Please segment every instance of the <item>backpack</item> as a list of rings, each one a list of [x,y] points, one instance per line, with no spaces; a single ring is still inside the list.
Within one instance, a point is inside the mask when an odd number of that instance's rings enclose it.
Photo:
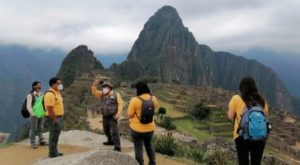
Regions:
[[[57,99],[55,93],[52,91],[48,91],[43,95],[39,96],[35,102],[34,106],[33,107],[33,111],[36,117],[39,118],[43,118],[46,114],[46,109],[44,103],[44,96],[49,92],[54,94],[55,96],[56,101]]]
[[[258,105],[248,108],[248,107],[245,108],[243,113],[241,117],[241,120],[239,124],[239,129],[238,127],[237,133],[245,140],[257,141],[260,140],[266,140],[268,136],[269,131],[268,128],[268,124],[267,119],[264,113],[263,107]]]
[[[29,118],[30,117],[30,113],[28,109],[27,108],[27,95],[22,105],[21,112],[22,116],[25,118]],[[32,97],[32,103],[31,103],[33,107],[33,105],[35,100],[34,99],[34,95],[32,92],[30,93]]]
[[[154,113],[155,109],[155,106],[153,100],[153,96],[151,96],[149,100],[144,100],[144,99],[140,97],[136,97],[142,101],[142,109],[140,119],[137,114],[136,114],[142,124],[148,124],[152,122],[153,120]]]

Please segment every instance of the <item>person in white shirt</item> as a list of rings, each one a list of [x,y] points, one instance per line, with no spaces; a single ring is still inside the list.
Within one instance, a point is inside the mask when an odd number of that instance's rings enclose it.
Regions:
[[[45,141],[43,137],[43,132],[44,118],[37,118],[34,113],[33,111],[33,107],[35,102],[38,97],[42,95],[41,88],[41,83],[38,81],[36,81],[32,83],[32,90],[27,96],[27,102],[26,106],[29,111],[30,115],[30,128],[29,135],[31,146],[35,150],[38,146],[36,142],[36,138],[37,134],[39,138],[39,145],[44,146],[42,145],[46,145]]]

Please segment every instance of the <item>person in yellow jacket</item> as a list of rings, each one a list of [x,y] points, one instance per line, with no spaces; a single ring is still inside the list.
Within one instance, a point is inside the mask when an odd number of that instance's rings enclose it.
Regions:
[[[228,118],[234,121],[234,130],[233,134],[236,145],[238,160],[240,165],[249,165],[249,157],[250,159],[251,165],[260,165],[261,163],[266,141],[264,140],[254,141],[246,140],[238,135],[238,129],[241,118],[246,106],[249,107],[257,105],[263,106],[265,115],[268,115],[268,111],[269,112],[267,103],[261,95],[258,90],[254,79],[250,77],[244,77],[241,81],[239,87],[240,95],[234,95],[229,103]]]
[[[155,128],[155,124],[153,120],[148,123],[144,124],[143,124],[141,120],[143,106],[143,101],[152,101],[153,109],[153,111],[157,109],[158,105],[158,102],[156,97],[151,95],[150,89],[149,88],[147,84],[143,82],[138,82],[135,86],[135,87],[137,91],[137,97],[133,97],[130,102],[129,104],[128,111],[127,111],[130,122],[131,135],[133,140],[135,152],[135,157],[139,164],[142,165],[144,164],[143,153],[143,144],[144,144],[149,160],[149,165],[154,165],[156,164],[156,160],[155,154],[152,143],[152,140]]]
[[[63,153],[58,152],[57,146],[59,139],[60,134],[63,127],[63,123],[64,109],[62,94],[59,92],[63,90],[63,86],[62,81],[58,78],[55,77],[50,79],[49,83],[50,87],[49,91],[45,93],[44,99],[44,103],[46,110],[46,118],[45,122],[47,125],[49,129],[49,157],[52,158],[56,157],[63,156]]]
[[[122,113],[123,105],[123,101],[119,93],[118,93],[113,90],[113,86],[111,83],[107,82],[103,82],[102,87],[102,91],[97,90],[97,85],[103,80],[99,79],[96,79],[93,84],[91,88],[92,90],[92,94],[97,97],[100,97],[101,105],[101,110],[103,118],[103,128],[108,140],[106,141],[108,142],[103,142],[103,145],[114,145],[114,151],[118,151],[121,152],[120,136],[119,131],[118,125],[118,121]]]

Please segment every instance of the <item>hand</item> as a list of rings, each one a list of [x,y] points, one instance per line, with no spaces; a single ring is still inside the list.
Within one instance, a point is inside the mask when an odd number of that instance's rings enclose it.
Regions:
[[[56,122],[56,117],[54,116],[52,117],[50,117],[50,118],[52,122],[52,124],[55,124]]]
[[[95,79],[93,83],[94,86],[97,86],[99,84],[100,80],[99,79]]]
[[[114,119],[118,120],[120,117],[119,113],[118,115],[117,113],[114,117]]]

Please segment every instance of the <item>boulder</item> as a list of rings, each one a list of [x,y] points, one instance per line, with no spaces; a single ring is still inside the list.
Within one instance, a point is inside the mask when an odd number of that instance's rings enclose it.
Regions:
[[[8,143],[7,142],[10,136],[10,134],[6,133],[0,133],[0,144]]]
[[[87,152],[78,154],[69,155],[61,157],[51,159],[47,159],[41,160],[35,163],[34,165],[111,165],[116,164],[123,165],[127,164],[134,165],[138,165],[137,161],[133,158],[127,155],[118,152],[102,150],[95,150]]]

